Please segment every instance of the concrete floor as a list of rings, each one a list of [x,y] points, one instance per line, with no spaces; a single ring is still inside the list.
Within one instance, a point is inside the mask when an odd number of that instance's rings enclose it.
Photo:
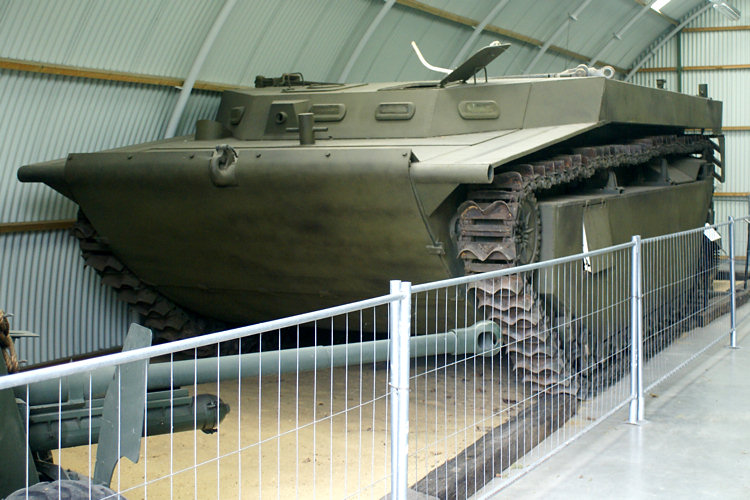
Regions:
[[[495,498],[723,498],[750,498],[750,320],[745,320],[738,328],[738,350],[730,349],[721,341],[674,375],[651,390],[646,396],[646,422],[641,425],[628,425],[626,407],[501,491]],[[746,305],[738,311],[738,318],[745,318],[750,310]],[[726,322],[721,321],[711,327],[727,329]]]

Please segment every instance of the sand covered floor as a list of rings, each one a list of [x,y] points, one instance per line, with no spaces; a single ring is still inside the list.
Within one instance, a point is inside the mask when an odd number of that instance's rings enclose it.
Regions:
[[[140,460],[136,465],[123,458],[114,474],[111,486],[129,499],[144,498],[335,498],[349,497],[378,498],[389,492],[390,430],[387,369],[384,363],[309,372],[258,377],[188,387],[191,392],[216,394],[232,408],[215,433],[189,432],[149,437],[142,442]],[[507,364],[500,358],[457,358],[441,355],[437,359],[412,361],[412,378],[410,386],[409,484],[413,484],[435,467],[452,458],[492,428],[506,421],[523,407],[523,390],[510,376]],[[66,449],[54,457],[64,467],[92,476],[96,453],[95,446]]]

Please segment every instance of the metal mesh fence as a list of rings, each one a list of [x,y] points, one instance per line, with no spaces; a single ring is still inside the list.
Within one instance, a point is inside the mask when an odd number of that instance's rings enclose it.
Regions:
[[[390,357],[389,308],[394,296],[344,307],[334,314],[319,313],[263,325],[128,352],[67,365],[68,376],[60,376],[60,366],[16,376],[15,394],[23,400],[21,449],[26,448],[25,455],[45,459],[27,467],[19,485],[32,484],[38,479],[77,478],[79,473],[90,493],[101,482],[127,498],[332,498],[355,497],[379,498],[390,491]],[[132,460],[117,460],[124,455]]]
[[[730,312],[731,289],[735,281],[729,274],[730,223],[722,223],[679,233],[643,240],[642,264],[643,274],[643,328],[644,384],[647,391],[663,380],[701,352],[723,338],[728,339],[725,334],[709,336],[703,327]],[[669,345],[675,348],[664,352]]]
[[[629,323],[631,306],[630,252],[631,244],[604,251],[430,285],[412,287],[412,335],[426,337],[436,332],[450,332],[437,340],[449,346],[441,355],[428,350],[412,360],[411,378],[409,484],[412,490],[441,498],[468,497],[480,491],[486,494],[501,487],[524,469],[535,465],[572,437],[631,400]]]
[[[750,254],[750,216],[745,216],[735,220],[733,234],[735,241],[735,279],[739,277],[742,281],[741,287],[738,283],[737,289],[746,294],[749,286],[750,266],[750,262],[747,255]],[[744,323],[750,316],[750,312],[737,318],[736,324]]]
[[[744,299],[734,259],[735,230],[747,219],[624,244],[560,259],[422,285],[392,282],[390,295],[268,323],[150,347],[150,331],[134,325],[122,353],[0,378],[0,394],[5,409],[17,406],[16,437],[7,453],[13,457],[17,488],[42,480],[81,478],[90,494],[102,483],[127,498],[169,497],[264,498],[381,498],[391,492],[401,496],[408,489],[442,498],[485,496],[496,492],[630,402],[630,423],[644,419],[644,393],[736,329],[735,303]],[[704,326],[717,321],[723,326],[710,334]]]
[[[738,271],[742,271],[739,266],[744,266],[747,254],[748,230],[748,225],[742,221],[741,216],[750,212],[750,196],[739,194],[734,195],[727,193],[717,197],[716,192],[713,201],[716,221],[727,221],[729,217],[737,217],[735,227],[735,243],[734,248],[738,263]],[[728,246],[724,245],[724,250],[729,252]]]

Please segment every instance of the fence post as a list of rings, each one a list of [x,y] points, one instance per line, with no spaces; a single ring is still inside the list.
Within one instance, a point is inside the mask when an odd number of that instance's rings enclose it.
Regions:
[[[642,322],[642,273],[641,242],[640,236],[634,234],[632,238],[633,246],[631,252],[631,319],[630,323],[631,343],[630,353],[631,357],[631,401],[629,411],[629,423],[636,424],[644,419],[645,411],[643,400],[643,386],[642,353],[643,349]]]
[[[390,304],[390,321],[391,343],[390,348],[391,424],[391,498],[395,500],[405,500],[407,492],[408,439],[409,429],[409,374],[410,366],[409,339],[411,331],[411,283],[394,280],[390,282],[390,290],[391,294],[398,293],[404,295],[401,299]]]
[[[731,307],[730,312],[730,323],[731,327],[730,334],[730,348],[736,348],[736,296],[735,273],[735,222],[732,216],[729,216],[729,252],[730,268],[729,272],[730,276],[730,293],[731,297],[730,302]]]

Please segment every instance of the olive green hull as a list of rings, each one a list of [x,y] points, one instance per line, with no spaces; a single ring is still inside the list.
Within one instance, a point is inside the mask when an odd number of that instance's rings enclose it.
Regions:
[[[424,214],[415,198],[406,150],[393,149],[362,150],[302,151],[289,164],[290,151],[267,150],[257,155],[241,151],[235,186],[218,189],[211,183],[206,166],[209,156],[203,152],[109,153],[69,157],[66,172],[70,188],[88,217],[113,250],[136,275],[181,306],[205,316],[231,323],[248,323],[294,314],[386,293],[389,278],[423,283],[461,274],[460,263],[452,246],[443,242],[443,253],[435,248]],[[712,180],[671,186],[627,188],[623,194],[576,195],[541,202],[543,259],[581,253],[583,220],[597,231],[590,249],[628,241],[634,233],[646,237],[701,226],[706,217],[711,198]],[[592,290],[611,286],[612,270],[577,277]],[[456,206],[449,202],[450,210],[434,212],[428,224],[435,229],[448,228]],[[581,306],[564,298],[568,309],[582,313]],[[617,281],[628,277],[627,266],[619,268]],[[92,175],[109,168],[117,175]]]
[[[17,175],[24,182],[44,182],[76,202],[116,257],[140,279],[183,308],[229,323],[248,323],[307,311],[386,293],[390,278],[421,283],[464,274],[449,228],[468,186],[487,186],[512,162],[538,159],[583,145],[624,144],[647,135],[681,134],[686,128],[721,130],[721,102],[594,77],[590,78],[515,78],[441,86],[437,83],[337,85],[250,89],[225,93],[215,121],[193,136],[98,153],[69,155],[66,160],[22,167]],[[708,209],[711,181],[639,191],[637,203],[630,187],[617,199],[630,206],[609,215],[612,244],[637,233],[646,236],[701,225]],[[581,239],[568,226],[580,229],[582,215],[560,215],[553,223],[542,220],[543,246],[556,245],[541,258],[581,252]],[[670,190],[693,190],[701,200],[689,204]],[[321,130],[296,133],[313,113]],[[227,166],[217,171],[215,148],[229,153]],[[664,199],[676,196],[673,206],[660,212]]]
[[[140,278],[183,307],[209,317],[231,323],[246,323],[299,313],[388,292],[388,278],[425,282],[450,276],[443,257],[428,254],[427,248],[431,242],[410,184],[406,151],[386,148],[375,153],[365,150],[336,151],[327,158],[323,151],[302,151],[291,159],[289,152],[265,151],[258,157],[240,150],[236,186],[218,189],[208,178],[208,153],[197,151],[192,159],[185,153],[108,154],[72,156],[67,162],[66,173],[72,193],[93,225],[107,240],[115,255]]]

